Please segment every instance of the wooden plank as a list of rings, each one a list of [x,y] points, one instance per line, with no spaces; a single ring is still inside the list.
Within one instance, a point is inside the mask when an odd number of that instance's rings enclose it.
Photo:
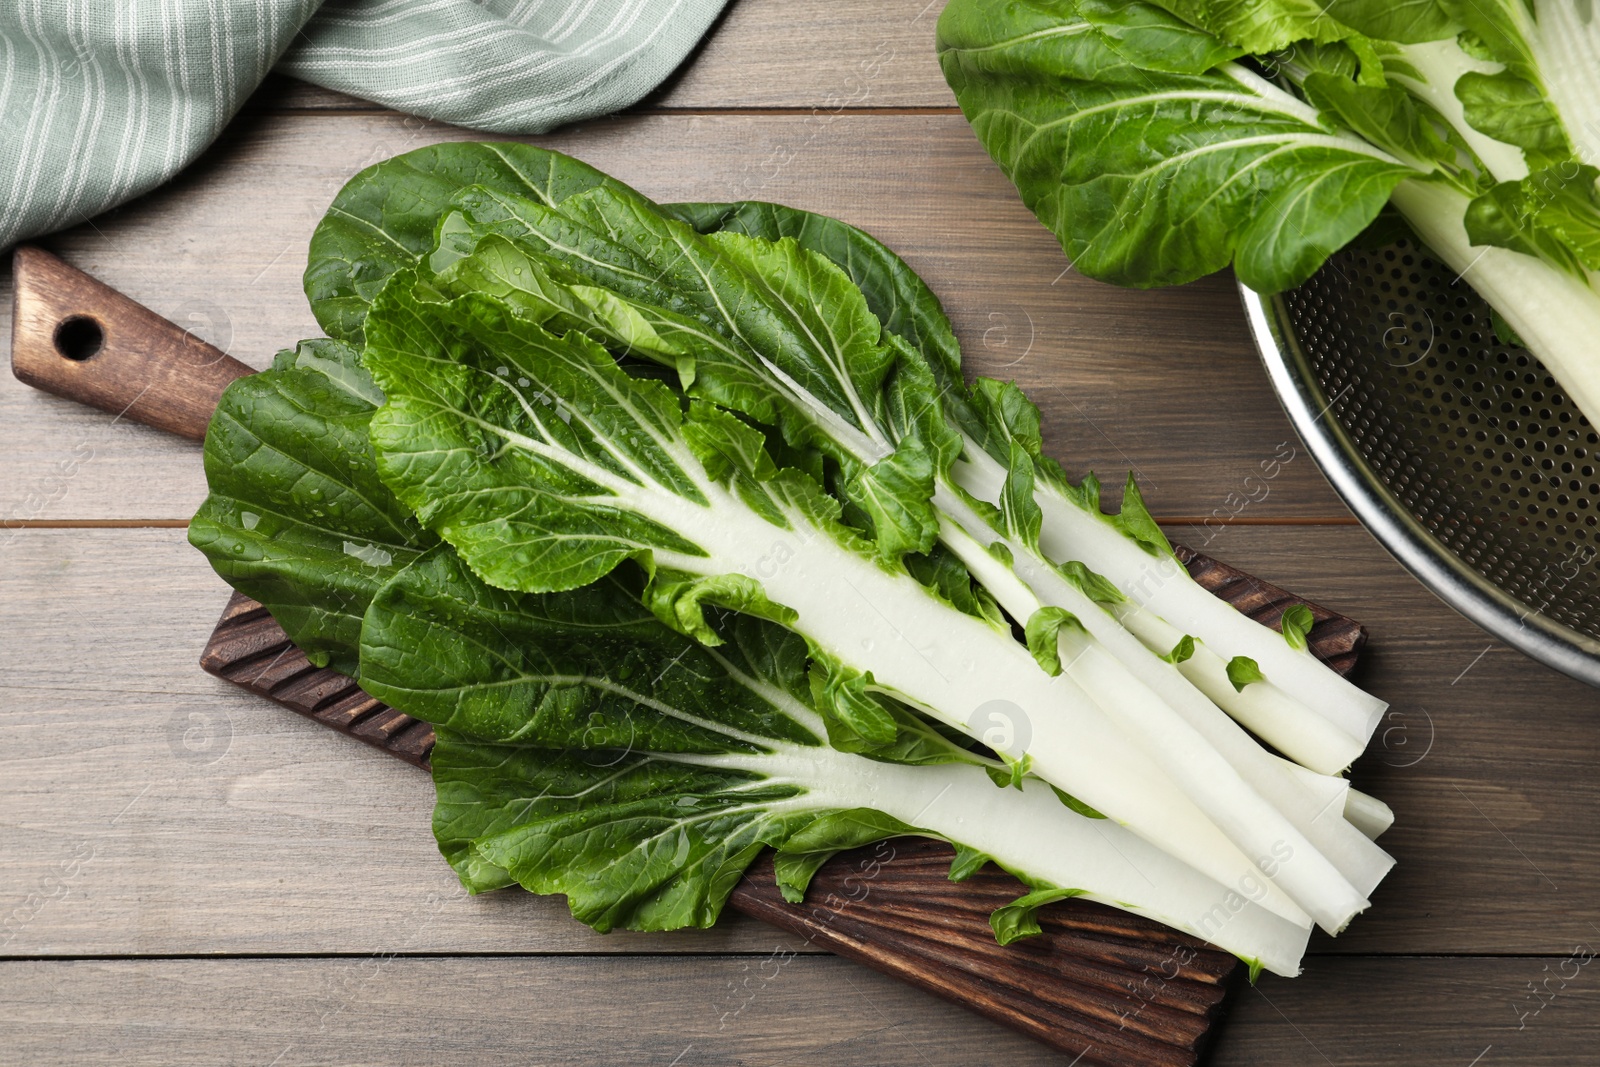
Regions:
[[[832,114],[843,108],[955,108],[956,101],[941,72],[935,50],[935,27],[945,0],[887,0],[866,4],[841,4],[833,0],[736,0],[690,60],[658,93],[642,102],[645,107],[682,108],[806,108]]]
[[[801,947],[763,924],[740,921],[679,935],[597,935],[567,917],[564,902],[520,894],[468,899],[436,852],[429,827],[433,791],[428,779],[361,745],[330,744],[327,730],[202,673],[196,663],[226,588],[177,530],[0,531],[0,707],[0,954],[378,951],[722,952]]]
[[[203,674],[196,663],[226,589],[176,530],[0,530],[0,707],[0,918],[58,884],[58,866],[83,844],[95,849],[96,861],[10,938],[10,954],[414,951],[639,951],[625,935],[594,936],[562,915],[563,905],[514,894],[455,900],[424,927],[416,921],[431,894],[450,894],[454,882],[428,840],[429,783],[407,767]],[[1367,913],[1336,941],[1318,935],[1313,951],[1384,953],[1553,953],[1587,932],[1600,891],[1597,826],[1600,694],[1496,645],[1410,580],[1358,527],[1235,527],[1204,543],[1203,530],[1173,529],[1173,535],[1364,622],[1372,633],[1359,679],[1395,705],[1372,752],[1357,767],[1356,782],[1394,805],[1400,822],[1383,842],[1401,861]],[[736,924],[715,931],[639,939],[651,952],[770,948],[771,936]]]
[[[870,4],[840,4],[833,0],[734,0],[679,71],[640,105],[639,109],[815,108],[830,112],[842,108],[953,108],[956,102],[941,74],[934,48],[934,28],[944,0],[883,0]],[[247,104],[248,111],[371,109],[373,104],[282,76],[274,76]]]
[[[1285,1064],[1392,1065],[1454,1067],[1560,1067],[1593,1062],[1593,1049],[1600,1030],[1600,970],[1592,962],[1600,936],[1592,930],[1542,958],[1320,959],[1315,970],[1293,981],[1267,977],[1238,998],[1209,1067],[1281,1067]]]
[[[394,1065],[508,1061],[548,1066],[602,1064],[827,1064],[831,1067],[955,1067],[983,1063],[1028,1067],[1066,1064],[1057,1053],[847,962],[830,958],[362,958],[0,962],[0,989],[8,1006],[0,1030],[8,1058],[40,1067],[98,1062],[177,1065],[212,1063]],[[1568,962],[1569,945],[1555,958],[1324,960],[1313,974],[1293,980],[1267,978],[1240,997],[1210,1067],[1280,1067],[1284,1064],[1404,1064],[1408,1067],[1566,1067],[1590,1061],[1600,1030],[1600,1000],[1594,963]],[[1527,983],[1549,983],[1539,1014]]]
[[[828,212],[868,229],[899,250],[941,295],[962,338],[972,372],[1015,378],[1043,408],[1052,451],[1075,473],[1094,468],[1113,481],[1131,466],[1139,472],[1156,512],[1173,516],[1338,516],[1346,513],[1295,441],[1248,340],[1238,300],[1226,276],[1158,292],[1133,292],[1089,281],[1072,272],[1051,235],[1029,214],[958,115],[627,117],[537,141],[579,155],[663,200],[761,198]],[[386,114],[262,115],[237,123],[205,158],[155,195],[48,242],[66,259],[254,367],[264,366],[276,348],[317,332],[300,290],[306,243],[319,216],[345,179],[369,162],[427,143],[472,135]],[[204,494],[199,464],[193,448],[49,397],[0,375],[0,519],[175,518],[190,515]],[[9,333],[8,291],[0,293],[0,334]]]

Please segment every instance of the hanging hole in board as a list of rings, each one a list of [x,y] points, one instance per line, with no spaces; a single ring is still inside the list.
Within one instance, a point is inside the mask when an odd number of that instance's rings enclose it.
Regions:
[[[61,357],[80,362],[90,359],[100,351],[104,343],[104,331],[100,324],[92,318],[84,316],[73,316],[63,321],[57,326],[54,336],[54,346]]]

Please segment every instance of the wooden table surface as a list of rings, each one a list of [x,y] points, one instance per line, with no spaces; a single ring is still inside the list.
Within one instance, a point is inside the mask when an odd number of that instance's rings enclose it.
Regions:
[[[568,917],[561,901],[508,892],[468,899],[436,852],[428,829],[432,790],[425,776],[203,674],[195,661],[227,594],[182,529],[205,492],[197,447],[0,379],[0,969],[0,1063],[442,1063],[491,1058],[521,1063],[937,1065],[1064,1063],[1040,1045],[735,916],[710,932],[597,936]],[[1568,1065],[1593,1061],[1600,1007],[1600,865],[1596,865],[1600,695],[1504,648],[1428,594],[1350,518],[1292,434],[1250,345],[1231,277],[1148,294],[1110,288],[1075,275],[956,113],[931,51],[939,0],[738,0],[685,71],[634,113],[537,140],[590,161],[659,200],[760,198],[831,213],[872,232],[899,251],[945,300],[973,372],[1014,377],[1045,409],[1050,447],[1071,472],[1135,470],[1173,536],[1367,623],[1372,642],[1360,679],[1393,707],[1354,779],[1395,807],[1399,824],[1384,840],[1400,864],[1346,936],[1315,939],[1301,979],[1266,978],[1239,997],[1214,1064]],[[275,79],[200,162],[160,192],[43,244],[258,368],[280,347],[317,332],[299,288],[309,232],[340,184],[360,167],[413,146],[473,136]],[[1263,484],[1261,464],[1292,449],[1294,458]]]

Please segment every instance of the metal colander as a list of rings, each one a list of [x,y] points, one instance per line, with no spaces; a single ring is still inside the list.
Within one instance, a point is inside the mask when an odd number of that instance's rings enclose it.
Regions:
[[[1487,305],[1467,283],[1417,245],[1403,241],[1378,250],[1349,248],[1336,254],[1303,286],[1269,298],[1240,287],[1253,333],[1278,394],[1303,440],[1345,502],[1388,550],[1441,598],[1498,638],[1557,669],[1600,687],[1600,438],[1534,357],[1497,341]]]

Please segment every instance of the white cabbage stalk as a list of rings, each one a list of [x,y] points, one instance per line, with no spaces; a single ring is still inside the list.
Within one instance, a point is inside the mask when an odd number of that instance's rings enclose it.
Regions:
[[[1600,361],[1596,355],[1596,338],[1600,338],[1600,295],[1583,280],[1528,255],[1500,247],[1471,245],[1462,221],[1468,198],[1436,183],[1406,181],[1397,186],[1391,198],[1424,243],[1498,311],[1594,425],[1600,425]]]
[[[1267,679],[1288,697],[1271,712],[1277,721],[1262,722],[1267,716],[1239,710],[1241,703],[1220,692],[1213,698],[1229,713],[1299,762],[1328,766],[1327,745],[1355,743],[1351,758],[1366,746],[1388,704],[1363,691],[1305,651],[1290,647],[1282,635],[1253,621],[1197,584],[1174,559],[1158,559],[1096,515],[1090,515],[1041,479],[1035,497],[1044,515],[1039,546],[1054,561],[1079,561],[1112,581],[1131,603],[1116,614],[1135,634],[1151,632],[1136,609],[1145,608],[1180,633],[1191,635],[1224,661],[1241,655],[1254,659]],[[956,482],[979,500],[999,501],[1006,471],[982,450],[970,446],[954,470]]]
[[[1266,761],[1267,754],[1233,725],[1179,668],[1166,663],[1061,575],[1050,561],[1019,540],[997,533],[948,485],[936,484],[933,502],[941,517],[939,538],[1020,623],[1043,605],[1065,608],[1091,629],[1095,639],[1080,649],[1062,649],[1066,675],[1132,741],[1149,756],[1246,857],[1275,871],[1270,881],[1323,928],[1335,934],[1368,905],[1367,895],[1393,864],[1393,860],[1342,820],[1342,810],[1318,830],[1314,805]],[[879,461],[893,449],[885,434],[864,414],[865,434],[849,425],[770,363],[766,366],[775,383],[833,439],[866,466]],[[1307,711],[1300,735],[1315,740],[1312,758],[1319,770],[1341,771],[1365,746]],[[797,610],[815,594],[780,592],[781,577],[759,574],[771,597]],[[913,694],[875,663],[874,676],[893,691],[941,715],[930,699]],[[1035,735],[1032,770],[1094,804],[1089,797],[1054,777]],[[1237,761],[1253,769],[1255,781],[1250,783],[1216,748],[1226,744]],[[1009,568],[985,550],[988,542],[1003,544],[1014,561]],[[1254,624],[1203,590],[1202,594],[1254,628]],[[1332,859],[1307,836],[1314,833],[1338,859]],[[898,614],[879,608],[883,617],[899,620]],[[978,455],[977,445],[968,441],[965,451]],[[1288,650],[1280,634],[1270,638]],[[1076,640],[1063,630],[1063,642]]]
[[[1505,248],[1471,245],[1463,222],[1468,197],[1435,182],[1405,181],[1396,187],[1390,199],[1429,247],[1500,314],[1594,426],[1600,424],[1600,361],[1596,360],[1595,338],[1600,335],[1600,298],[1595,271],[1580,276],[1558,269],[1538,258]],[[1600,165],[1600,20],[1571,0],[1536,0],[1531,11],[1519,0],[1502,0],[1497,5],[1520,34],[1545,94],[1580,162]],[[1393,79],[1434,107],[1471,148],[1494,179],[1503,182],[1526,179],[1530,169],[1521,149],[1488,136],[1468,124],[1454,87],[1464,73],[1494,74],[1504,69],[1502,64],[1470,57],[1454,39],[1400,46]]]
[[[1293,978],[1306,948],[1309,930],[1252,901],[1261,881],[1235,886],[1218,883],[1109,819],[1091,819],[1066,809],[1044,781],[1024,780],[1021,789],[997,789],[981,768],[968,764],[910,766],[877,762],[822,746],[785,745],[764,739],[772,754],[661,755],[660,759],[745,769],[769,781],[790,781],[805,788],[804,805],[872,809],[983,853],[1009,871],[1058,886],[1080,889],[1086,898],[1151,918],[1260,964],[1271,972]]]
[[[1086,629],[1063,627],[1058,638],[1062,666],[1121,728],[1154,759],[1249,856],[1280,858],[1271,877],[1325,929],[1336,934],[1369,902],[1365,899],[1395,862],[1343,819],[1343,799],[1319,802],[1268,753],[1182,677],[1177,667],[1150,652],[1103,610],[1051,568],[1011,570],[947,520],[940,537],[1013,618],[1025,620],[1046,604],[1070,610]]]
[[[755,573],[769,598],[797,613],[789,627],[847,663],[869,662],[876,685],[953,727],[973,733],[974,716],[1001,701],[1020,729],[991,746],[1013,760],[1028,759],[1030,771],[1125,825],[1142,837],[1224,885],[1258,885],[1261,906],[1294,922],[1312,922],[1306,911],[1273,881],[1260,879],[1259,864],[1272,861],[1271,852],[1249,854],[1232,840],[1141,746],[1131,743],[1095,699],[1070,676],[1046,676],[1023,646],[980,620],[942,605],[909,576],[897,576],[841,548],[797,512],[788,517],[800,535],[787,538],[722,486],[704,477],[691,454],[675,457],[700,481],[699,490],[711,503],[707,509],[673,493],[643,489],[594,466],[583,475],[631,500],[635,510],[670,528],[690,532],[708,557],[656,552],[658,565],[697,574]],[[751,555],[777,544],[785,545],[776,564],[765,566]]]

